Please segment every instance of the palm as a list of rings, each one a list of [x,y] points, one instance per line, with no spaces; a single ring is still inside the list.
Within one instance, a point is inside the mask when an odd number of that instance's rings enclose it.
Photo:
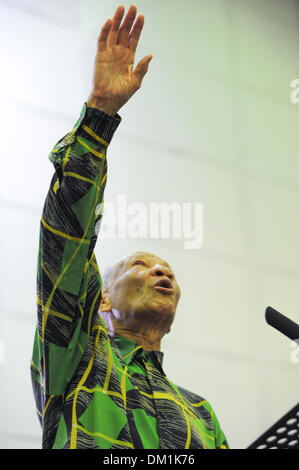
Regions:
[[[133,51],[121,45],[114,45],[100,52],[96,58],[95,69],[95,81],[94,86],[96,94],[103,97],[110,96],[111,94],[115,97],[127,96],[130,91],[135,92],[138,87],[137,77],[133,74],[134,53]]]

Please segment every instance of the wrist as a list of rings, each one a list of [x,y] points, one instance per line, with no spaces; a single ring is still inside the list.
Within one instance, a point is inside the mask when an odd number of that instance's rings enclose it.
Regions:
[[[90,96],[87,101],[87,106],[89,107],[93,107],[107,114],[107,115],[114,116],[118,113],[118,109],[110,103],[99,98],[94,97]]]

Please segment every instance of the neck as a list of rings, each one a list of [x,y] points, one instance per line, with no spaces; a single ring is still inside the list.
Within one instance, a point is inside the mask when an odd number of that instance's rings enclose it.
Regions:
[[[154,329],[145,331],[144,332],[136,331],[135,330],[122,325],[115,324],[113,332],[109,333],[112,336],[116,335],[124,337],[129,339],[133,341],[141,346],[146,350],[152,350],[159,351],[161,346],[161,341],[164,334],[159,330]]]
[[[107,312],[99,312],[104,320],[109,336],[121,336],[129,339],[140,345],[146,350],[152,350],[159,351],[161,347],[161,341],[166,332],[170,332],[170,326],[169,321],[157,323],[158,322],[146,322],[143,317],[142,323],[135,318],[125,321],[121,320],[119,316],[115,315],[116,312],[113,308],[114,315],[111,311]]]

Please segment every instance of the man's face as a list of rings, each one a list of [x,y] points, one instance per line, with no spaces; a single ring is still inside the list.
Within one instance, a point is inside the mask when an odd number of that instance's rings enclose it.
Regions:
[[[180,296],[180,289],[176,281],[174,274],[168,264],[158,257],[152,254],[144,252],[136,252],[125,259],[121,265],[110,291],[110,295],[113,307],[118,310],[120,316],[120,320],[124,322],[129,321],[133,318],[140,321],[147,316],[151,316],[153,321],[161,322],[172,323]]]

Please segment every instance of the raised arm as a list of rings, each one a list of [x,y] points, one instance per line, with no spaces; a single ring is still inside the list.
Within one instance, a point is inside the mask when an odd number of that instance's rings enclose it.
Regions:
[[[55,145],[49,157],[56,168],[45,203],[41,220],[37,281],[37,300],[38,318],[31,365],[32,378],[38,413],[42,415],[51,398],[63,394],[79,363],[89,338],[101,298],[101,279],[94,253],[94,249],[102,216],[102,205],[107,173],[106,150],[121,119],[117,112],[128,100],[140,86],[152,56],[148,56],[141,60],[133,72],[134,56],[144,21],[143,16],[139,15],[135,22],[136,6],[131,6],[121,27],[120,25],[125,9],[119,5],[113,18],[106,21],[99,35],[95,64],[92,90],[73,129]]]

